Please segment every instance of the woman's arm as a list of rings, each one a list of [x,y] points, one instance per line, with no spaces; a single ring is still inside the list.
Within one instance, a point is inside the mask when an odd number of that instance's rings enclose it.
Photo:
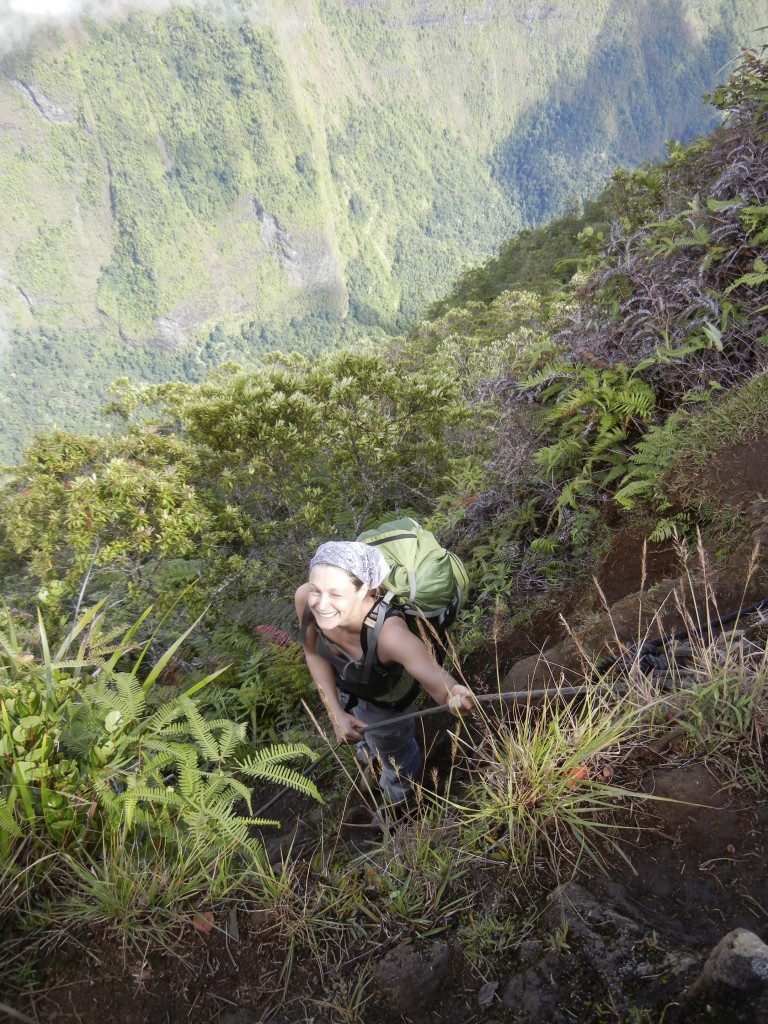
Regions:
[[[362,738],[363,722],[343,710],[339,701],[334,671],[330,663],[321,657],[316,649],[316,630],[313,622],[310,618],[305,634],[303,645],[306,663],[329,717],[338,742],[354,743]],[[308,584],[304,584],[296,590],[295,605],[299,621],[301,624],[307,599]]]
[[[419,682],[438,705],[447,705],[453,714],[463,714],[472,711],[474,707],[472,690],[460,683],[437,663],[426,644],[414,635],[400,616],[392,616],[383,623],[377,644],[377,659],[383,664],[398,663]]]

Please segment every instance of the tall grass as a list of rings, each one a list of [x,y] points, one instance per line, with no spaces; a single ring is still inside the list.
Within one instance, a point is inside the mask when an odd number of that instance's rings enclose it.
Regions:
[[[636,793],[613,784],[614,768],[638,736],[649,715],[649,703],[636,700],[634,690],[618,696],[597,685],[578,698],[559,698],[556,689],[540,703],[527,703],[502,718],[482,717],[482,735],[474,746],[460,740],[470,778],[464,793],[451,803],[461,841],[487,850],[495,858],[509,861],[518,871],[530,873],[545,865],[557,875],[575,870],[584,855],[599,863],[606,847],[621,854],[616,811],[629,806]]]

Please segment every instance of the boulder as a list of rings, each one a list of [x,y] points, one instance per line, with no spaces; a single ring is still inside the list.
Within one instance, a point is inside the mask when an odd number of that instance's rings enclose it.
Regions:
[[[439,1003],[443,986],[451,961],[451,950],[445,943],[436,942],[422,951],[411,945],[401,945],[390,951],[378,964],[375,973],[375,986],[393,1017],[412,1016],[414,1010],[422,1010]]]
[[[768,947],[755,933],[743,928],[738,928],[726,934],[709,955],[699,976],[686,992],[686,1002],[706,1001],[707,1005],[718,1005],[728,1010],[730,1023],[768,1020]]]

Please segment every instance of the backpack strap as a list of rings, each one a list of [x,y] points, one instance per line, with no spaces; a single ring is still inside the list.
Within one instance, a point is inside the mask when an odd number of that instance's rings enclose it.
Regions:
[[[361,680],[364,684],[369,681],[371,672],[376,659],[376,649],[378,638],[391,606],[392,594],[389,592],[374,605],[364,620],[364,626],[366,630],[366,649]]]
[[[309,623],[311,614],[309,604],[310,603],[306,602],[303,610],[301,623],[300,625],[299,640],[302,645],[304,644]]]

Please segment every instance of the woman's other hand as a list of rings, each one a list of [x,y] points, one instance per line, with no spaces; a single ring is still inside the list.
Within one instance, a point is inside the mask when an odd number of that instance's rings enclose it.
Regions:
[[[450,689],[448,699],[446,703],[451,713],[457,716],[463,715],[471,712],[474,708],[473,695],[472,691],[467,687],[461,684],[454,684]]]
[[[346,712],[340,711],[333,716],[332,721],[337,741],[340,743],[355,743],[360,741],[363,737],[363,731],[365,727],[365,723]]]

